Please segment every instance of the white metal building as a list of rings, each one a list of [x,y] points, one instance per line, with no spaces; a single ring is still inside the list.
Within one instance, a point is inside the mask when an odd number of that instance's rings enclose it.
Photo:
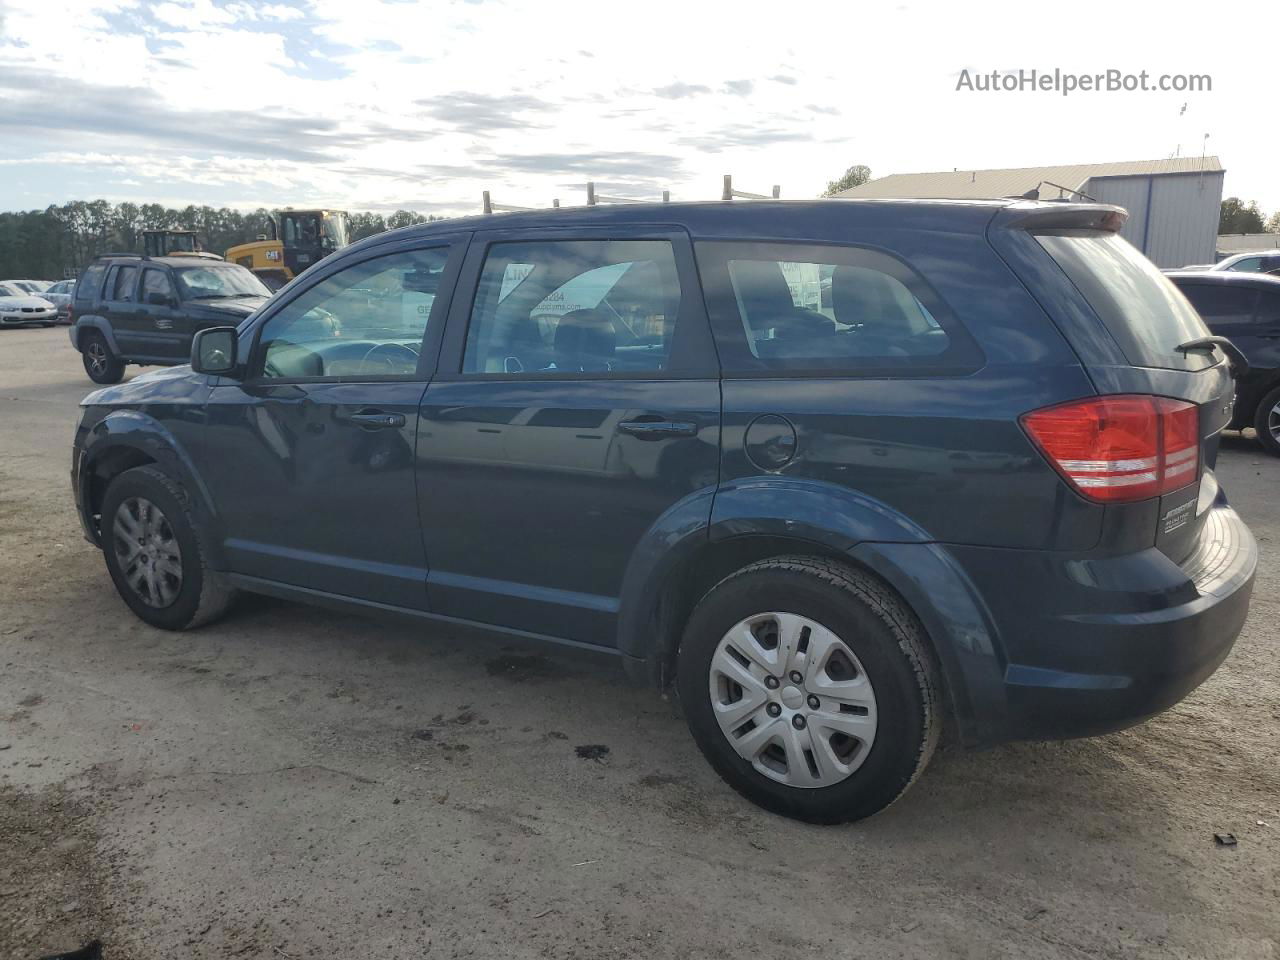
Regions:
[[[1079,195],[1126,208],[1130,216],[1120,233],[1161,268],[1214,262],[1224,174],[1217,157],[1187,157],[1162,160],[984,170],[957,170],[946,172],[889,175],[845,191],[838,196],[857,198],[941,198],[964,199],[1017,197],[1037,189],[1040,199],[1084,199]]]

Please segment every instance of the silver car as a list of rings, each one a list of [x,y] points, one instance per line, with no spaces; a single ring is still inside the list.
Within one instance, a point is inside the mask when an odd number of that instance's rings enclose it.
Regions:
[[[59,323],[67,324],[71,323],[70,310],[76,281],[72,279],[56,282],[45,291],[39,295],[54,305],[57,310],[57,319]]]
[[[0,326],[10,326],[28,324],[39,324],[47,327],[53,325],[57,319],[57,307],[42,297],[31,295],[9,281],[0,282]]]

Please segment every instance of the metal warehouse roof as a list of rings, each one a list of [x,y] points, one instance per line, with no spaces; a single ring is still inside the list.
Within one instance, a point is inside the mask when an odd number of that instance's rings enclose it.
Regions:
[[[837,196],[860,199],[871,198],[974,199],[1019,196],[1046,181],[1077,190],[1090,179],[1155,174],[1171,174],[1224,171],[1216,156],[1203,157],[1184,157],[1159,160],[982,170],[963,170],[889,175],[843,191]],[[1060,193],[1047,186],[1040,193],[1041,199],[1050,199]]]

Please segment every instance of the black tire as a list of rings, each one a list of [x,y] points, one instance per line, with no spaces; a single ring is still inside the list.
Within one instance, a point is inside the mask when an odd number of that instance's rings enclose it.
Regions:
[[[1280,456],[1280,386],[1268,393],[1260,402],[1254,416],[1254,426],[1258,439],[1266,451],[1274,456]],[[1275,423],[1272,422],[1272,410],[1276,411]]]
[[[155,627],[171,630],[192,629],[210,622],[223,614],[236,595],[223,574],[209,568],[206,534],[192,516],[189,497],[181,485],[151,465],[127,470],[115,478],[107,488],[102,505],[102,542],[107,569],[122,599],[141,620]],[[181,582],[172,601],[160,606],[152,605],[131,585],[117,548],[116,519],[124,504],[146,500],[160,510],[180,550]]]
[[[125,362],[113,353],[104,336],[95,330],[84,332],[80,345],[83,365],[88,376],[96,383],[107,385],[118,383],[122,380],[125,368]]]
[[[894,803],[924,770],[938,742],[941,725],[938,671],[921,626],[902,600],[877,578],[837,562],[809,557],[786,557],[757,562],[725,578],[702,598],[687,624],[678,654],[677,685],[689,727],[701,751],[722,778],[746,798],[772,812],[812,823],[828,824],[863,819]],[[878,726],[868,754],[851,775],[832,786],[807,788],[790,786],[765,776],[733,748],[716,720],[709,685],[712,658],[726,632],[747,618],[768,611],[800,614],[833,631],[856,655],[874,689]]]

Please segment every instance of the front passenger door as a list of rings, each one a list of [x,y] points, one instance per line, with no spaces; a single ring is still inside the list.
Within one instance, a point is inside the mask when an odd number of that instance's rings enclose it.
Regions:
[[[139,337],[146,340],[146,354],[180,361],[189,358],[190,332],[182,330],[183,323],[180,313],[176,308],[177,298],[168,270],[161,267],[150,266],[143,269],[137,312]]]
[[[461,244],[445,240],[405,247],[320,267],[310,282],[255,323],[245,378],[216,384],[208,401],[203,470],[220,512],[224,551],[232,573],[330,595],[412,609],[425,609],[427,561],[417,521],[414,460],[418,406],[435,364],[438,336],[451,291]]]

